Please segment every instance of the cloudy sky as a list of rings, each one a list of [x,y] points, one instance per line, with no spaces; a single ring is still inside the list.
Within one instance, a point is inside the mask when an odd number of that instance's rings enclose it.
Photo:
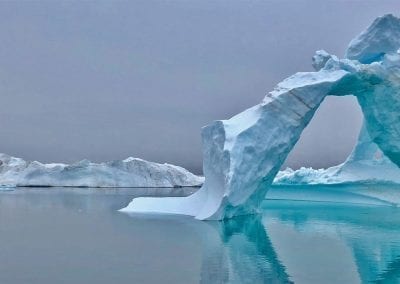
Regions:
[[[371,23],[375,17],[388,13],[398,13],[400,1],[186,1],[4,1],[0,2],[0,151],[27,159],[70,162],[85,158],[97,161],[120,159],[132,156],[160,162],[168,162],[184,166],[199,173],[202,165],[200,128],[213,120],[227,118],[261,101],[265,94],[277,83],[294,72],[312,70],[310,57],[320,48],[342,57],[349,41]],[[356,102],[350,98],[330,98],[326,100],[287,161],[290,166],[328,166],[342,161],[350,151],[357,136],[362,118]]]

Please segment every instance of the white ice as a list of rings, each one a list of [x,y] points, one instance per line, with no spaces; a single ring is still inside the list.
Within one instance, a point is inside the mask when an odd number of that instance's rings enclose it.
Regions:
[[[83,160],[74,164],[69,165],[60,163],[44,164],[36,161],[30,162],[22,159],[9,156],[5,154],[0,154],[0,186],[3,188],[29,186],[59,186],[82,187],[166,187],[189,186],[200,186],[203,182],[203,178],[193,174],[181,167],[168,164],[160,164],[136,158],[128,158],[124,160],[120,160],[102,163],[93,163],[87,160]]]

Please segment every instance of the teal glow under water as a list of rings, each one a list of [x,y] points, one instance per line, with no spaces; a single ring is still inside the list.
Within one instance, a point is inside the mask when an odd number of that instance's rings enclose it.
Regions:
[[[115,211],[127,204],[133,197],[146,194],[157,195],[187,195],[192,189],[156,190],[140,189],[19,189],[14,191],[0,192],[0,283],[12,284],[17,283],[244,283],[392,283],[400,283],[400,209],[389,206],[373,206],[318,202],[271,200],[263,202],[263,216],[240,217],[222,222],[203,222],[180,216],[134,215],[130,216]]]

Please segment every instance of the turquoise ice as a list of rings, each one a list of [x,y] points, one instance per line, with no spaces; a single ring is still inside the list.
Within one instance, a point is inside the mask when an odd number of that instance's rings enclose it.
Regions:
[[[324,51],[317,51],[313,59],[314,72],[299,72],[279,83],[264,99],[261,103],[227,120],[216,121],[202,129],[203,148],[203,168],[205,176],[205,183],[199,191],[189,197],[181,198],[136,198],[122,211],[131,212],[152,212],[190,215],[201,220],[219,220],[236,216],[257,213],[266,193],[282,165],[303,131],[326,96],[339,96],[352,95],[356,96],[364,114],[366,131],[370,140],[396,168],[400,166],[400,55],[398,51],[400,47],[400,19],[388,14],[376,19],[368,29],[352,40],[347,50],[345,59],[341,59]]]

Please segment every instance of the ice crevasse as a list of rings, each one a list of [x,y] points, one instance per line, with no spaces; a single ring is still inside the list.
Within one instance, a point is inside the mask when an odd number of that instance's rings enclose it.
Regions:
[[[317,51],[313,58],[314,72],[301,72],[294,74],[277,85],[274,90],[267,94],[261,103],[238,114],[228,120],[215,121],[202,129],[204,184],[200,190],[188,197],[154,198],[135,198],[122,212],[152,212],[190,215],[201,220],[219,220],[245,214],[257,213],[264,197],[282,165],[303,131],[326,96],[339,96],[352,95],[356,96],[365,118],[364,131],[361,135],[359,144],[349,159],[360,159],[356,154],[369,153],[370,146],[380,150],[385,160],[395,172],[400,165],[400,19],[392,15],[386,15],[376,19],[367,29],[350,42],[345,58],[341,59],[324,51]],[[362,148],[367,150],[358,153]]]

